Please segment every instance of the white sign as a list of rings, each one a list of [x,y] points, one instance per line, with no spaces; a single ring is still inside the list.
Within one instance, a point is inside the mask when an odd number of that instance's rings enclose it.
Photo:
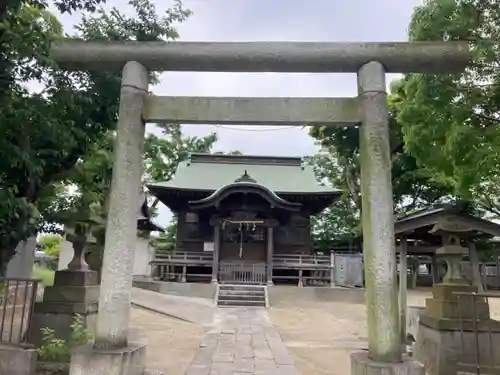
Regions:
[[[213,252],[214,250],[214,243],[212,242],[204,242],[203,251],[206,252]]]

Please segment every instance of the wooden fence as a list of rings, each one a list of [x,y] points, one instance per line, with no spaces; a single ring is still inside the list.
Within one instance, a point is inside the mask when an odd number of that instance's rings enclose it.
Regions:
[[[221,283],[234,284],[246,284],[261,285],[266,283],[267,279],[266,271],[267,269],[266,264],[262,262],[253,262],[255,263],[232,261],[221,261],[219,265],[219,280]]]

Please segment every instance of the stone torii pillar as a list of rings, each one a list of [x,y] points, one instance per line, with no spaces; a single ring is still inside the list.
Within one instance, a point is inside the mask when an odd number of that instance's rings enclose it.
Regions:
[[[256,42],[236,43],[162,42],[113,42],[109,43],[72,41],[53,46],[52,57],[65,69],[76,69],[124,70],[112,191],[104,257],[104,270],[95,346],[74,355],[72,359],[72,374],[93,375],[116,374],[139,375],[141,370],[129,372],[113,370],[118,356],[137,361],[133,354],[140,348],[127,343],[127,334],[131,283],[132,251],[128,243],[134,230],[135,200],[139,189],[143,121],[190,123],[263,124],[269,125],[312,124],[360,125],[362,198],[363,210],[362,214],[366,283],[369,351],[352,354],[352,374],[406,373],[423,374],[423,366],[411,359],[402,357],[399,327],[390,153],[385,73],[446,73],[463,71],[471,57],[467,42],[366,43]],[[283,72],[358,73],[358,98],[148,98],[142,112],[147,86],[147,69],[155,71]]]

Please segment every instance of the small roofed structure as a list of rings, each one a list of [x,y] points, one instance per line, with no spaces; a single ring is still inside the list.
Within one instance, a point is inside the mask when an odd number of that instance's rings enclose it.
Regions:
[[[459,289],[463,287],[483,291],[483,287],[479,270],[479,262],[474,240],[479,238],[500,236],[500,225],[490,221],[471,215],[460,207],[453,205],[441,205],[428,208],[399,217],[395,223],[395,234],[397,238],[396,251],[399,255],[401,275],[407,268],[407,255],[427,255],[431,257],[431,270],[433,278],[434,289],[438,288]],[[473,286],[467,286],[468,284],[462,276],[460,264],[463,258],[468,255],[471,265]],[[402,338],[406,339],[406,303],[400,303]],[[437,284],[439,280],[438,269],[438,258],[445,260],[447,264],[447,271],[442,283]],[[406,277],[400,277],[400,301],[406,301]],[[446,303],[450,302],[446,300],[431,299],[427,304]]]
[[[397,238],[396,252],[401,253],[402,245],[406,245],[406,255],[425,256],[430,256],[431,260],[430,270],[435,284],[439,280],[438,265],[436,259],[436,250],[442,246],[447,237],[446,233],[453,234],[463,246],[472,248],[472,252],[469,251],[469,258],[472,264],[472,274],[475,285],[482,289],[478,266],[478,260],[475,248],[474,240],[481,238],[500,236],[500,225],[496,223],[472,215],[456,205],[437,205],[398,217],[395,223],[395,234]]]
[[[211,267],[211,282],[272,283],[274,269],[279,268],[279,256],[312,256],[314,251],[310,225],[311,216],[318,214],[340,197],[341,192],[336,189],[320,185],[317,181],[312,167],[299,157],[255,156],[208,154],[191,154],[187,161],[180,163],[173,180],[147,186],[149,190],[176,215],[178,221],[175,254],[169,258],[169,264],[183,268],[182,281],[186,281],[187,265],[194,271],[190,278],[204,279],[199,273]],[[236,268],[242,271],[228,271]],[[182,258],[174,262],[176,256]]]
[[[459,207],[452,205],[441,205],[424,209],[398,217],[395,223],[395,235],[398,237],[403,237],[415,243],[415,246],[407,248],[414,254],[434,254],[437,247],[441,246],[442,236],[433,229],[437,226],[443,230],[453,232],[460,233],[460,238],[467,239],[489,236],[500,236],[500,225],[488,220],[476,217],[465,212]]]

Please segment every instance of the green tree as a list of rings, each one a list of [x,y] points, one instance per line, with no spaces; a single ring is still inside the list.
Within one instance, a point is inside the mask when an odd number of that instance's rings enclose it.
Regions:
[[[332,240],[361,235],[360,217],[361,205],[359,152],[359,129],[355,127],[312,127],[310,134],[317,142],[320,147],[320,152],[310,159],[319,181],[341,189],[343,193],[339,203],[328,209],[314,221],[313,232],[316,238],[323,238],[323,242]],[[396,214],[409,211],[450,198],[450,189],[446,185],[435,182],[426,170],[419,168],[415,159],[404,150],[404,141],[401,129],[401,125],[397,119],[401,99],[398,94],[389,95],[389,120],[394,210]],[[393,89],[396,93],[400,83],[395,83]]]
[[[54,235],[51,234],[47,235],[42,235],[38,240],[38,245],[40,245],[41,249],[46,255],[51,256],[58,257],[62,243],[65,239],[61,236],[56,234]]]
[[[75,164],[91,151],[92,145],[102,139],[116,125],[120,85],[120,75],[100,72],[62,72],[55,67],[48,54],[51,43],[62,38],[62,29],[56,18],[48,12],[43,4],[36,6],[29,2],[24,2],[3,13],[0,26],[2,46],[0,61],[0,67],[5,67],[0,84],[0,132],[4,135],[0,139],[0,246],[1,253],[0,264],[3,268],[12,255],[17,242],[37,231],[40,217],[40,201],[43,197],[43,209],[53,208],[50,197],[54,198],[53,184],[67,179]],[[177,39],[175,24],[184,21],[190,14],[178,1],[162,15],[158,15],[154,6],[149,0],[130,0],[129,4],[135,9],[135,14],[129,17],[114,9],[108,12],[102,10],[92,11],[97,1],[87,0],[79,1],[59,2],[73,10],[83,6],[87,11],[77,29],[77,37],[87,40],[135,40],[144,41]],[[25,86],[35,81],[44,88],[39,93],[30,93]]]
[[[157,126],[161,131],[161,137],[151,134],[147,136],[145,144],[145,179],[149,182],[154,182],[169,181],[174,175],[180,162],[187,160],[190,153],[209,153],[214,145],[217,141],[216,133],[212,133],[204,137],[195,137],[185,136],[180,125],[176,124],[158,124]]]
[[[444,41],[455,40],[468,41],[473,51],[473,59],[466,71],[461,74],[407,74],[399,93],[403,99],[400,108],[399,119],[402,125],[406,149],[435,180],[448,185],[464,199],[472,199],[483,209],[500,217],[500,188],[498,181],[500,174],[500,71],[499,67],[500,33],[500,0],[428,0],[414,10],[410,26],[410,41]]]
[[[349,241],[360,234],[359,221],[358,197],[350,194],[347,185],[346,175],[343,171],[343,166],[339,165],[335,151],[330,148],[330,152],[326,146],[322,146],[319,152],[308,159],[309,164],[313,166],[316,176],[319,182],[324,185],[343,189],[339,201],[327,208],[320,214],[312,218],[312,231],[315,249],[323,252],[327,252],[334,247]]]
[[[156,250],[157,253],[162,254],[168,254],[172,253],[175,249],[176,242],[177,228],[177,219],[175,216],[170,222],[168,226],[165,228],[165,232],[160,234],[159,236],[152,239],[152,244]]]

